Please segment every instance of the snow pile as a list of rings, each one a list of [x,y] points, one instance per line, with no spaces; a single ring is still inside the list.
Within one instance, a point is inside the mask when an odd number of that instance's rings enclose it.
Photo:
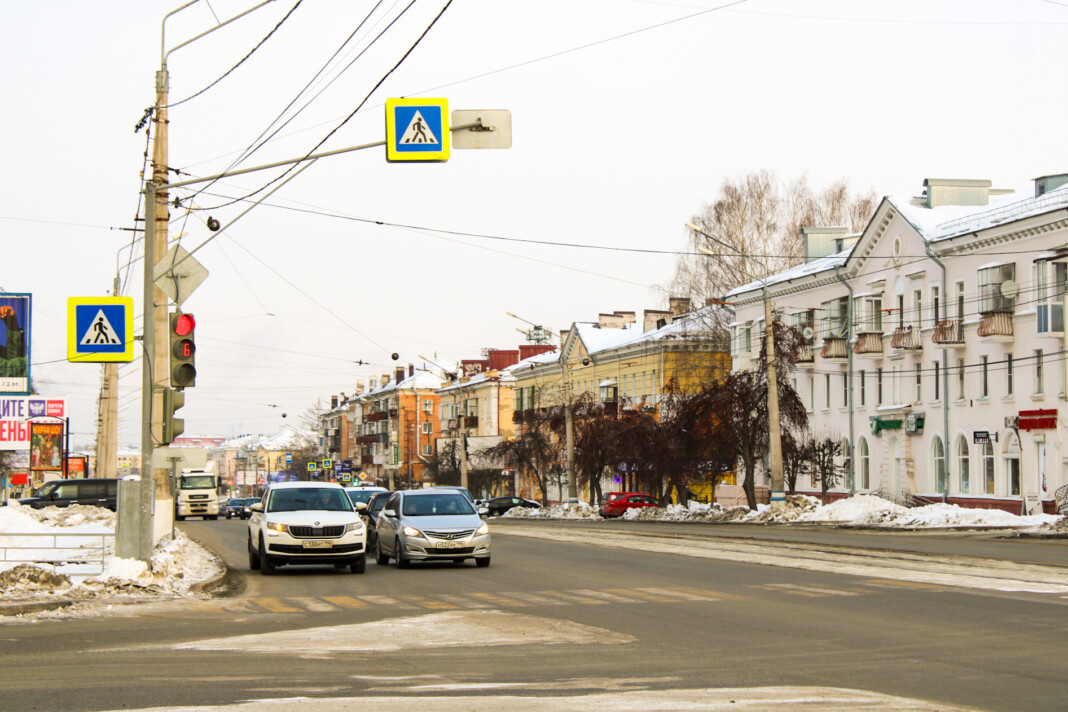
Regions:
[[[913,511],[878,496],[865,494],[860,494],[852,497],[841,499],[827,505],[820,505],[818,500],[811,498],[816,506],[800,515],[798,520],[809,522],[824,522],[847,523],[857,525],[874,525],[896,523],[906,512]]]
[[[983,526],[992,527],[1000,526],[1017,527],[1037,527],[1056,524],[1065,518],[1055,515],[1045,515],[1019,516],[1005,511],[967,508],[963,508],[956,505],[938,503],[918,508],[906,510],[893,522],[897,525],[911,527]]]
[[[221,573],[223,569],[216,557],[177,530],[173,538],[166,538],[157,545],[150,565],[140,561],[115,557],[113,535],[115,526],[115,514],[105,509],[87,506],[64,508],[49,507],[38,510],[11,502],[8,507],[0,507],[0,547],[21,547],[7,551],[11,557],[25,561],[0,561],[0,594],[5,602],[35,600],[61,593],[63,599],[84,600],[123,594],[146,596],[189,594],[192,587]],[[61,534],[85,535],[69,537]]]
[[[501,517],[552,519],[572,519],[601,520],[602,518],[598,512],[587,503],[581,502],[574,505],[551,505],[539,508],[514,507],[505,512]]]

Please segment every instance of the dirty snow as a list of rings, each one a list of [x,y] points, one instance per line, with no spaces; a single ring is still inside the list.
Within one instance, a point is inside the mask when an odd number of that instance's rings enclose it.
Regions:
[[[601,520],[602,518],[596,509],[592,508],[588,503],[582,502],[572,505],[551,505],[540,508],[513,507],[500,516],[507,518],[571,519]]]
[[[0,510],[0,550],[5,546],[6,561],[0,561],[0,593],[4,603],[19,603],[46,600],[89,600],[118,595],[135,597],[188,595],[194,585],[219,575],[224,569],[216,557],[179,531],[158,543],[150,563],[113,556],[116,514],[106,509],[79,505],[66,508],[49,507],[38,510],[11,502]]]
[[[816,498],[805,495],[788,495],[785,508],[773,510],[761,503],[755,512],[745,506],[725,507],[692,501],[685,505],[670,504],[665,507],[650,507],[628,510],[622,515],[625,520],[719,523],[764,523],[769,524],[814,523],[906,529],[960,527],[990,527],[1035,528],[1050,532],[1068,530],[1064,517],[1057,515],[1018,516],[1001,510],[968,508],[942,503],[912,508],[906,508],[875,495],[859,494],[824,505]],[[601,519],[592,509],[568,511],[566,507],[555,505],[540,510],[512,509],[503,516],[556,519]]]

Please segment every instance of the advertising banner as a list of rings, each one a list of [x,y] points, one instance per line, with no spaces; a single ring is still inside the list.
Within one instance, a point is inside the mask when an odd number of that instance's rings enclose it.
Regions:
[[[88,458],[82,454],[78,456],[68,456],[67,478],[83,478],[87,477],[88,463]]]
[[[41,423],[35,422],[29,424],[30,430],[30,471],[61,471],[63,467],[63,455],[64,425],[60,423]]]
[[[30,380],[31,294],[0,293],[0,395],[27,395],[31,392]]]
[[[39,396],[21,397],[0,396],[0,450],[30,451],[30,431],[28,421],[45,416],[60,418],[66,417],[66,406],[64,398],[59,398]]]

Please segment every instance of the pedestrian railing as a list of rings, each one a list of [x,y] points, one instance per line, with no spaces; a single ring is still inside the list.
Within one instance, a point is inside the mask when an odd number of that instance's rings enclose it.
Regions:
[[[114,552],[114,532],[81,533],[35,532],[0,532],[0,563],[27,563],[51,568],[54,572],[75,575],[93,575],[103,573],[105,558]]]

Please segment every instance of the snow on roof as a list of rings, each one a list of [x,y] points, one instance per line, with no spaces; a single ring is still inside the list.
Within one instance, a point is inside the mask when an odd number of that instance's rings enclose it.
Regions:
[[[278,450],[294,449],[313,444],[317,442],[317,436],[310,433],[303,433],[290,428],[285,428],[273,435],[257,434],[245,435],[229,439],[219,445],[219,449],[235,449]]]
[[[916,204],[913,198],[905,196],[887,196],[887,200],[914,226],[927,241],[935,241],[984,229],[1003,223],[1017,220],[1068,206],[1068,184],[1037,197],[1032,196],[1021,198],[1019,193],[990,196],[988,205],[978,206],[947,205],[931,208]]]
[[[790,281],[802,277],[814,275],[826,271],[832,271],[835,267],[844,264],[852,250],[852,247],[838,253],[818,258],[806,263],[800,264],[778,273],[770,276],[767,280],[767,284],[771,285]],[[726,296],[729,297],[761,289],[763,282],[758,280],[732,289]]]

